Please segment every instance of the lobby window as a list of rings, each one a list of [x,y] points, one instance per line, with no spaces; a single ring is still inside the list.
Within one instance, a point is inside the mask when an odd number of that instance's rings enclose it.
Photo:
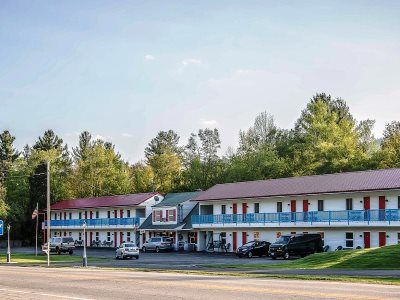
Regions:
[[[318,211],[324,211],[324,200],[318,200]]]
[[[259,207],[260,206],[259,203],[254,203],[254,213],[259,213],[260,212]]]
[[[346,232],[346,248],[353,248],[354,246],[354,233],[352,232]]]
[[[282,202],[277,202],[277,211],[278,213],[282,212]]]
[[[346,210],[353,210],[353,199],[351,198],[347,198],[346,201]]]
[[[221,205],[221,214],[226,214],[226,205]]]

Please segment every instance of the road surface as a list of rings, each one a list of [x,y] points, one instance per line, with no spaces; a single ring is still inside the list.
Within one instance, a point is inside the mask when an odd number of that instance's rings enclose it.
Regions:
[[[0,299],[162,299],[202,299],[209,300],[216,299],[220,300],[229,299],[308,299],[356,299],[365,300],[388,299],[400,299],[400,286],[329,282],[271,279],[261,279],[219,276],[190,275],[173,273],[137,272],[122,270],[89,269],[73,268],[57,268],[0,266]]]

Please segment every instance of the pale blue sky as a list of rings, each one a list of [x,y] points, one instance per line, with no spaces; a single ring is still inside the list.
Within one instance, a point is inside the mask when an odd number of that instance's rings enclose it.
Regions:
[[[181,142],[185,143],[190,133],[205,127],[220,128],[223,144],[222,154],[229,146],[236,146],[239,129],[247,128],[259,112],[266,111],[274,115],[278,126],[290,128],[312,94],[323,91],[346,99],[357,119],[372,118],[377,120],[375,135],[380,136],[386,122],[400,118],[400,1],[48,1],[29,1],[1,0],[0,5],[0,130],[9,129],[16,135],[18,148],[31,143],[48,128],[53,128],[71,147],[77,143],[77,135],[84,129],[113,142],[124,157],[132,162],[142,158],[145,145],[160,130],[175,129],[181,136]]]

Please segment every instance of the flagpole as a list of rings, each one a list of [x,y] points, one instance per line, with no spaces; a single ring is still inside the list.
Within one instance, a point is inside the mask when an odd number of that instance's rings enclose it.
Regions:
[[[39,220],[38,202],[36,208],[37,213],[36,218],[36,237],[35,252],[36,257],[38,254],[38,218]]]

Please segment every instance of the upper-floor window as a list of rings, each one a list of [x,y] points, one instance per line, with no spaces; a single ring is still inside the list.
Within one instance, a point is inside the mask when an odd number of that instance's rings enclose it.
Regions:
[[[168,220],[171,221],[175,221],[175,210],[168,210]]]
[[[346,201],[346,210],[353,210],[353,199],[351,198],[347,198]]]
[[[277,202],[277,211],[278,213],[282,212],[282,202]]]
[[[99,217],[99,211],[96,211],[96,219],[100,218]]]
[[[221,214],[226,214],[226,205],[221,205]]]
[[[318,200],[318,211],[324,211],[324,200]]]
[[[161,220],[161,210],[155,210],[154,213],[154,219],[156,222],[160,222]]]
[[[400,209],[400,196],[398,196],[398,209]]]
[[[127,210],[127,218],[130,218],[131,216],[131,210]]]
[[[79,212],[79,219],[82,219],[82,212]]]
[[[259,207],[260,206],[259,203],[254,203],[254,213],[259,213],[260,212]]]
[[[69,212],[69,219],[72,219],[72,214],[73,213]]]
[[[110,220],[111,216],[111,211],[107,211],[107,218],[109,218]]]

